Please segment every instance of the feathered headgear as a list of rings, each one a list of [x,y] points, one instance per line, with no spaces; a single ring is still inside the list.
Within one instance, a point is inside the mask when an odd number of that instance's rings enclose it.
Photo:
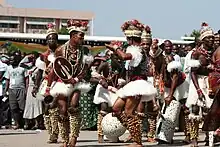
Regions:
[[[121,28],[124,33],[126,37],[141,37],[142,33],[144,29],[144,25],[137,20],[132,20],[125,22],[121,27]]]
[[[51,34],[58,34],[55,28],[54,24],[50,23],[47,25],[48,30],[47,31],[47,36]]]
[[[71,19],[72,20],[68,20],[67,23],[67,29],[70,34],[72,31],[76,31],[85,33],[88,29],[88,21],[75,20]]]
[[[200,33],[200,40],[203,40],[205,37],[210,36],[214,36],[214,32],[213,31],[206,22],[203,22],[201,26]]]
[[[141,38],[144,39],[152,39],[151,30],[151,29],[147,24],[143,32],[142,31],[142,35]]]

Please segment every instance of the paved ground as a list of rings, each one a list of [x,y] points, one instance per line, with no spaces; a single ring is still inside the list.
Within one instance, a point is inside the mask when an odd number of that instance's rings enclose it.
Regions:
[[[58,147],[62,144],[57,144],[49,145],[45,142],[47,142],[47,138],[48,136],[46,131],[25,131],[19,130],[15,131],[11,130],[0,130],[0,147],[49,147]],[[82,131],[79,138],[79,142],[77,144],[78,147],[104,147],[102,146],[109,147],[115,147],[126,146],[126,143],[121,143],[117,144],[113,143],[108,143],[98,144],[97,141],[96,131]],[[175,133],[174,142],[174,144],[168,146],[173,146],[177,147],[179,146],[183,146],[187,147],[187,145],[183,145],[180,141],[184,139],[183,133]],[[199,146],[204,146],[204,142],[201,141],[204,140],[204,133],[200,133],[200,141]],[[150,146],[157,147],[159,146],[155,144],[151,144],[146,142],[146,138],[143,138],[145,147],[146,146]],[[126,137],[127,135],[126,133],[122,138],[122,139]]]

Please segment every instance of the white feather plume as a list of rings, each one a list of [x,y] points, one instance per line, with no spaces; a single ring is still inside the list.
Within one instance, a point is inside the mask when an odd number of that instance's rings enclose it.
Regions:
[[[55,61],[55,57],[53,53],[52,53],[48,56],[48,60],[53,63]]]
[[[176,70],[181,71],[182,67],[181,62],[177,61],[174,61],[170,62],[167,66],[167,71],[169,72],[173,72],[171,71]]]
[[[193,68],[197,68],[201,66],[201,64],[199,60],[194,60],[192,59],[188,61],[188,66]]]
[[[84,55],[83,58],[83,62],[84,64],[88,64],[88,65],[92,63],[94,59],[92,55]]]
[[[45,62],[40,59],[40,57],[38,58],[37,59],[35,63],[35,66],[40,69],[43,70],[47,69],[46,68],[46,66]]]
[[[141,52],[141,48],[138,46],[132,46],[134,45],[128,47],[127,46],[126,53],[130,53],[132,56],[132,60],[127,60],[125,66],[127,70],[128,68],[128,66],[135,67],[137,67],[140,63],[142,60],[142,56],[143,56]]]

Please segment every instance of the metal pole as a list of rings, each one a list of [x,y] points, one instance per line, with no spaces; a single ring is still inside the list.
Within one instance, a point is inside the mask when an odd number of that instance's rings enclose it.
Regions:
[[[94,21],[93,23],[94,19],[95,18],[92,18],[91,23],[91,30],[90,28],[91,32],[91,36],[95,35],[94,34]]]

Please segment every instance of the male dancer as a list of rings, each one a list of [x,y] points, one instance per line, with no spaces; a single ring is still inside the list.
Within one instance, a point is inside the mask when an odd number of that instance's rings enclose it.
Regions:
[[[113,89],[116,90],[120,87],[118,86],[122,86],[123,82],[118,82],[118,80],[125,81],[126,80],[120,79],[120,76],[123,72],[123,68],[115,56],[110,53],[112,52],[108,50],[106,53],[106,60],[101,63],[96,70],[97,71],[94,71],[92,75],[97,81],[99,83],[97,87],[96,86],[96,91],[94,97],[94,103],[100,105],[100,112],[98,116],[98,121],[97,125],[98,133],[98,140],[99,142],[103,142],[103,136],[101,124],[103,117],[111,111],[112,103],[111,105],[112,97],[112,91]],[[115,41],[111,42],[112,47],[113,46],[120,46],[123,44],[120,42],[114,42]]]
[[[155,38],[149,52],[150,63],[149,61],[149,69],[148,80],[151,81],[151,82],[157,90],[157,94],[155,98],[161,101],[160,99],[161,99],[163,92],[164,87],[163,86],[163,75],[165,66],[165,62],[164,57],[162,53],[162,48],[161,50],[158,46],[158,40],[156,39]],[[159,107],[157,103],[157,100],[154,100],[147,103],[147,111],[149,126],[148,135],[147,135],[149,143],[150,142],[155,142],[156,122],[156,121],[158,114]]]
[[[57,48],[58,34],[56,30],[55,29],[53,24],[48,24],[48,28],[46,38],[48,46],[48,50],[39,57],[36,62],[36,66],[38,69],[37,77],[35,82],[35,86],[33,89],[32,93],[35,97],[39,98],[47,95],[47,90],[41,89],[42,88],[46,86],[47,86],[49,80],[54,77],[49,76],[50,71],[51,73],[52,68],[52,64],[54,60],[54,55],[55,51]],[[45,105],[45,109],[44,120],[45,126],[48,132],[49,136],[48,144],[49,143],[57,143],[58,136],[59,132],[58,124],[59,112],[57,107],[55,106],[52,107],[46,104]],[[37,95],[38,91],[43,95],[38,94]],[[44,80],[43,84],[42,82],[41,84],[43,78]]]
[[[185,80],[185,75],[181,72],[182,68],[182,66],[180,62],[179,61],[175,61],[173,56],[171,53],[172,48],[172,44],[171,41],[167,40],[164,42],[165,56],[165,68],[163,76],[164,76],[164,99],[165,103],[164,104],[161,111],[161,116],[158,122],[157,127],[157,138],[159,141],[159,143],[163,143],[167,144],[168,143],[172,143],[172,141],[175,129],[176,121],[178,119],[180,110],[180,100],[186,97],[185,87],[186,83],[184,82]]]
[[[191,65],[191,79],[189,88],[189,92],[187,100],[186,105],[190,110],[190,116],[189,114],[190,124],[190,132],[191,146],[198,146],[198,141],[197,143],[198,136],[199,124],[202,118],[202,113],[207,111],[207,109],[211,107],[212,103],[212,101],[209,96],[208,93],[208,75],[210,71],[209,66],[211,63],[211,57],[213,52],[214,34],[212,30],[208,25],[207,23],[202,23],[202,27],[200,31],[201,37],[200,35],[200,40],[202,43],[200,47],[196,48],[196,49],[192,54],[192,59],[194,60],[189,61],[189,65]]]
[[[75,147],[79,134],[81,121],[79,103],[80,94],[83,92],[87,92],[91,89],[89,84],[81,82],[86,75],[86,73],[88,70],[89,66],[93,61],[93,57],[89,53],[88,48],[82,46],[84,39],[85,32],[87,31],[88,26],[88,22],[84,21],[72,20],[67,20],[67,28],[70,35],[70,40],[68,41],[62,46],[56,50],[55,55],[57,57],[64,57],[73,65],[75,73],[68,81],[64,81],[57,79],[53,87],[51,88],[50,93],[53,97],[56,97],[58,105],[60,112],[60,117],[59,122],[62,124],[61,135],[66,140],[62,146],[67,147],[69,138],[69,132],[68,127],[70,122],[70,136],[69,147]],[[68,123],[68,113],[70,117]],[[70,102],[70,105],[67,103]]]
[[[147,106],[147,118],[149,126],[148,127],[148,135],[147,133],[148,141],[151,142],[155,142],[154,138],[155,136],[156,127],[156,123],[157,111],[159,108],[156,102],[155,97],[153,101],[150,101],[146,103],[146,105],[145,107],[145,102],[141,102],[138,107],[137,110],[137,111],[141,118],[142,117],[146,115],[144,113],[145,109],[143,109]],[[141,39],[142,37],[142,41],[141,45],[143,48],[145,52],[148,62],[148,81],[150,81],[153,85],[154,83],[153,71],[152,64],[149,53],[152,44],[152,40],[151,29],[148,25],[147,27],[146,25],[145,30],[142,34]],[[143,122],[143,127],[145,124],[145,122]]]
[[[113,113],[129,131],[131,135],[132,139],[137,147],[142,147],[141,132],[141,121],[139,116],[135,112],[141,100],[142,101],[148,101],[152,100],[156,93],[156,90],[153,85],[146,81],[147,79],[147,68],[146,70],[147,65],[146,58],[140,45],[141,41],[141,37],[144,27],[139,21],[135,20],[125,22],[122,26],[122,30],[127,38],[129,46],[126,48],[126,52],[124,52],[117,47],[109,45],[106,45],[109,49],[113,51],[120,59],[126,61],[125,66],[127,73],[127,84],[116,92],[118,98],[115,102],[113,106]]]

